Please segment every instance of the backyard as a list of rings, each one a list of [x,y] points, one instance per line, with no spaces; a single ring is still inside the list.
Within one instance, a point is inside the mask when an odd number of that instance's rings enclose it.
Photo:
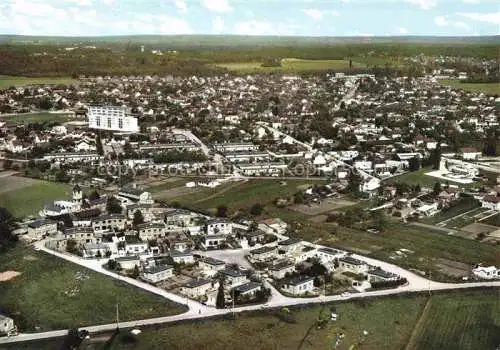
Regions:
[[[121,282],[42,252],[35,251],[31,248],[18,243],[17,247],[0,255],[1,272],[8,271],[18,272],[21,274],[9,280],[0,282],[0,313],[10,315],[16,322],[22,332],[29,332],[80,327],[88,325],[112,323],[116,320],[116,304],[119,304],[120,321],[131,320],[176,314],[184,312],[184,306],[179,305]]]

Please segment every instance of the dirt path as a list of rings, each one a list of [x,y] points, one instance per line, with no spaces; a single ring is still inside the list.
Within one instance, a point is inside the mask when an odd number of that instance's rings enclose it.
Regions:
[[[417,335],[428,312],[431,299],[431,297],[429,297],[426,302],[426,303],[414,328],[412,332],[406,347],[405,346],[405,350],[408,350],[415,349],[416,344],[415,343],[417,339]]]
[[[21,273],[16,271],[6,271],[4,272],[0,272],[0,282],[3,282],[8,281],[20,275],[21,275]]]

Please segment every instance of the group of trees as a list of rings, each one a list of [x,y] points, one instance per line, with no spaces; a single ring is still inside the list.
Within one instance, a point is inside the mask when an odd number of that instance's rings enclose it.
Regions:
[[[15,219],[13,216],[6,208],[0,207],[0,252],[3,252],[12,247],[17,241],[17,237],[13,233],[15,226]]]
[[[182,151],[175,150],[171,151],[163,152],[153,155],[153,159],[154,163],[158,164],[167,163],[192,162],[203,162],[207,160],[207,158],[202,152],[198,151],[190,151],[184,150]]]

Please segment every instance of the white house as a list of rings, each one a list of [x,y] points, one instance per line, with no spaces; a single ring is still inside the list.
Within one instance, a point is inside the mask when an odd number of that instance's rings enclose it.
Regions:
[[[154,202],[151,193],[143,190],[134,186],[130,187],[126,187],[119,190],[117,198],[118,197],[120,197],[127,200],[135,203],[148,204],[153,204]]]
[[[216,259],[209,257],[203,257],[198,261],[198,265],[203,271],[206,276],[213,276],[225,268],[225,262],[221,260]]]
[[[377,269],[370,270],[367,274],[369,283],[370,282],[389,281],[394,281],[399,279],[400,277],[397,275],[393,273],[377,268]]]
[[[232,224],[229,220],[217,218],[207,220],[206,225],[206,234],[209,235],[228,235],[232,234]]]
[[[135,255],[139,254],[144,253],[148,250],[148,243],[146,242],[127,242],[125,245],[125,253],[128,255]]]
[[[496,279],[500,278],[500,269],[499,269],[494,266],[484,267],[480,266],[472,270],[474,275],[482,279]]]
[[[146,281],[152,283],[157,283],[165,280],[173,276],[173,267],[169,265],[161,265],[157,266],[152,266],[144,269],[141,274],[141,278]]]
[[[487,208],[491,210],[500,211],[500,196],[486,195],[480,200],[482,208]]]
[[[206,296],[207,293],[214,288],[212,281],[207,279],[193,279],[185,283],[181,288],[181,293],[191,298],[196,299]]]
[[[43,238],[57,233],[57,222],[44,219],[40,220],[34,221],[28,224],[28,236],[30,240],[34,241],[43,239]]]
[[[92,220],[92,229],[97,233],[101,233],[108,232],[112,230],[124,230],[127,221],[125,216],[121,214],[111,214],[109,215],[102,215],[93,219]]]
[[[269,275],[275,279],[283,279],[288,274],[292,274],[295,270],[295,266],[293,263],[287,262],[286,262],[271,266],[268,271]]]
[[[279,250],[283,250],[287,252],[292,252],[298,250],[302,248],[302,241],[299,239],[293,238],[291,238],[286,240],[278,242]]]
[[[314,289],[314,277],[300,276],[290,280],[290,281],[283,285],[283,291],[292,295],[302,295],[307,293],[311,293]]]
[[[474,148],[461,148],[460,150],[460,154],[463,160],[476,160],[481,156],[481,152]]]
[[[235,294],[237,295],[244,296],[253,296],[259,291],[262,289],[262,284],[257,282],[250,281],[248,282],[237,286],[232,289]]]
[[[126,107],[116,106],[89,106],[88,119],[89,128],[96,129],[108,130],[126,132],[139,132],[138,118],[131,115]]]
[[[259,248],[251,250],[250,252],[250,256],[255,260],[260,261],[264,261],[266,260],[275,258],[277,254],[277,247],[273,246],[264,246]]]
[[[9,335],[15,332],[16,329],[13,318],[8,317],[0,314],[0,335]]]
[[[166,228],[164,223],[142,223],[144,224],[137,225],[136,230],[137,229],[139,236],[140,239],[144,241],[150,240],[154,240],[161,237],[165,236],[165,234]]]
[[[287,223],[282,220],[278,218],[270,218],[272,219],[267,219],[262,221],[259,223],[258,228],[267,233],[275,233],[280,234],[282,235],[286,233],[288,227]]]
[[[126,270],[131,270],[135,268],[136,266],[140,266],[140,260],[138,256],[128,256],[124,257],[120,257],[116,259],[116,262],[121,269]]]
[[[346,271],[358,274],[363,274],[367,272],[368,270],[368,265],[366,262],[353,258],[349,256],[347,256],[340,259],[339,260],[339,266],[342,272]]]
[[[173,261],[178,264],[194,264],[195,262],[194,256],[192,252],[186,251],[183,252],[172,249],[171,249],[169,254]]]
[[[319,248],[316,252],[316,257],[320,259],[321,263],[326,264],[324,263],[329,263],[334,261],[345,256],[346,256],[346,252],[331,248],[327,247],[322,247],[324,248]]]
[[[242,271],[238,269],[227,268],[225,269],[220,271],[221,273],[225,278],[225,287],[233,288],[236,286],[241,285],[247,282],[248,282],[248,280],[246,276]]]

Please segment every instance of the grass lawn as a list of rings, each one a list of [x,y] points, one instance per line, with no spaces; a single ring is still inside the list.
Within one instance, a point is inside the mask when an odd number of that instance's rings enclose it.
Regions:
[[[5,282],[0,282],[0,313],[7,313],[15,319],[22,332],[33,332],[37,326],[42,330],[60,329],[90,325],[110,323],[115,322],[116,308],[116,303],[119,302],[120,319],[124,321],[182,313],[184,307],[121,282],[42,252],[37,252],[28,247],[23,247],[20,242],[17,247],[0,255],[0,271],[17,271],[23,274]],[[78,272],[83,273],[89,279],[78,280],[74,277]],[[77,291],[73,297],[64,293],[72,290]]]
[[[462,83],[458,80],[448,79],[438,81],[441,85],[448,86],[469,91],[483,93],[490,95],[500,95],[500,83]]]
[[[62,123],[70,121],[75,120],[75,118],[69,117],[69,114],[58,113],[40,112],[34,113],[23,113],[14,115],[4,116],[0,116],[0,121],[21,124],[39,123],[48,122],[57,122]]]
[[[16,87],[29,85],[40,84],[66,84],[78,84],[79,80],[68,77],[30,77],[16,76],[0,75],[0,90],[7,89],[12,86]]]
[[[22,217],[30,215],[37,215],[38,211],[42,209],[45,204],[57,199],[71,199],[71,189],[69,185],[65,184],[39,180],[35,180],[35,182],[28,186],[0,193],[0,206],[6,208],[16,217]],[[11,178],[0,179],[0,185],[5,185],[5,181],[11,181]]]
[[[341,332],[345,335],[336,348],[340,350],[355,349],[377,350],[418,349],[495,349],[498,339],[499,315],[498,290],[477,290],[428,296],[423,294],[419,295],[401,296],[334,303],[323,306],[306,306],[290,309],[294,324],[277,317],[278,309],[237,314],[236,319],[217,319],[140,328],[143,332],[131,340],[123,330],[109,347],[103,347],[103,343],[109,336],[98,342],[96,336],[90,338],[96,342],[85,344],[84,349],[180,349],[184,350],[197,349],[333,349],[337,337]],[[11,349],[49,349],[60,348],[61,338],[44,341],[21,343],[5,347]],[[332,307],[339,317],[336,322],[329,321],[322,329],[316,328],[318,317],[329,315]],[[429,305],[424,313],[423,309],[429,300]],[[477,344],[472,344],[470,340],[477,340]],[[363,337],[363,331],[368,331],[367,335]]]
[[[472,198],[468,197],[466,198],[461,198],[456,204],[449,208],[441,211],[435,215],[422,220],[428,223],[436,223],[453,218],[458,215],[465,213],[472,210],[476,208],[480,208],[480,202]]]
[[[451,296],[445,295],[437,295],[432,297],[429,302],[428,310],[424,312],[422,319],[415,332],[415,336],[412,340],[411,348],[431,350],[435,349],[443,350],[468,349],[472,350],[479,349],[495,349],[500,344],[500,289],[483,293],[471,292],[465,292]]]
[[[305,71],[345,69],[349,68],[349,60],[311,60],[290,58],[286,58],[281,60],[281,67],[262,67],[260,62],[247,62],[227,63],[215,64],[219,67],[225,68],[231,71],[242,73],[271,72],[298,72]],[[366,66],[363,63],[355,62],[353,60],[353,68],[361,68]]]

